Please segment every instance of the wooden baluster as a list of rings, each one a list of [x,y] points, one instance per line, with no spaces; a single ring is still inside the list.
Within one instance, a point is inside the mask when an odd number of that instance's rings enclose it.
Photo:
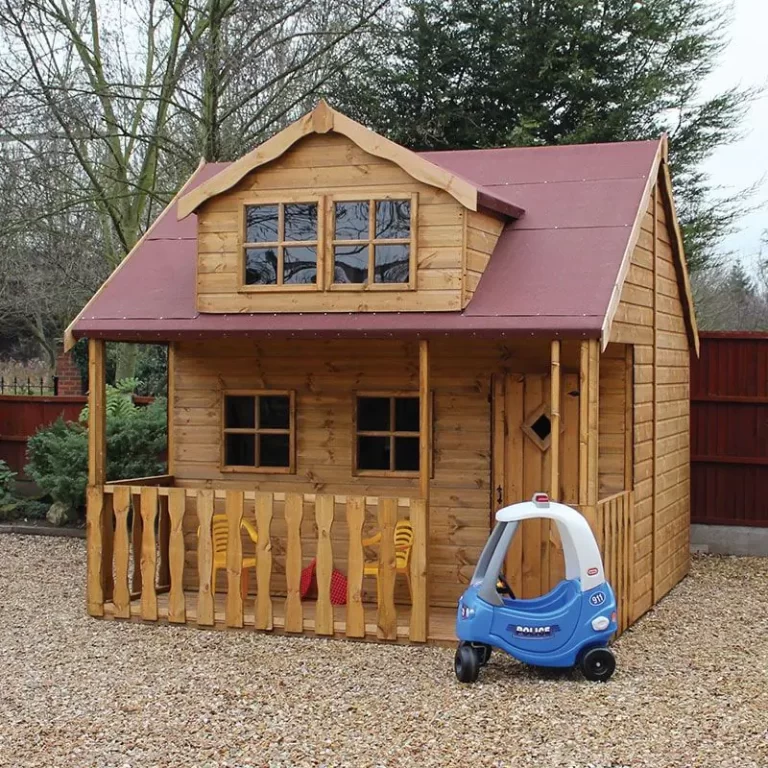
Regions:
[[[182,488],[170,488],[168,499],[169,532],[168,541],[168,566],[170,589],[168,601],[168,621],[174,623],[186,623],[186,608],[183,581],[185,550],[183,524],[186,506],[186,491]]]
[[[365,497],[351,496],[346,499],[346,515],[349,537],[348,548],[346,626],[346,635],[350,637],[361,638],[365,636],[365,621],[362,597],[364,558],[362,543],[362,532],[365,515]]]
[[[300,593],[300,587],[302,564],[301,525],[303,514],[303,495],[289,492],[286,496],[284,510],[287,531],[286,564],[286,582],[287,588],[285,606],[285,631],[302,633],[303,629],[303,612]]]
[[[102,486],[90,486],[87,490],[87,612],[92,616],[104,616],[104,600],[102,571],[103,565],[102,540],[102,527],[101,520],[104,507],[104,494]]]
[[[242,549],[241,528],[244,511],[244,495],[242,491],[226,491],[225,505],[228,527],[227,554],[227,594],[225,610],[226,625],[230,627],[242,627],[244,623],[243,606],[243,598],[241,586],[242,568]]]
[[[273,609],[271,595],[272,556],[271,549],[271,524],[273,513],[273,493],[256,493],[255,508],[258,538],[256,559],[257,593],[255,615],[255,629],[273,630]]]
[[[213,552],[211,526],[214,508],[214,496],[212,490],[204,489],[197,492],[197,511],[199,523],[198,550],[198,579],[199,587],[198,594],[197,623],[201,626],[212,626],[214,622],[214,601],[211,582],[212,578]]]
[[[427,502],[423,500],[412,500],[410,508],[410,518],[414,536],[410,564],[410,578],[412,603],[409,636],[411,642],[426,642],[428,638],[429,624],[429,611],[427,586],[428,572],[427,547],[428,539],[427,514]]]
[[[114,490],[113,503],[115,518],[114,547],[114,567],[115,571],[113,600],[115,618],[130,618],[129,560],[130,556],[130,547],[128,527],[128,516],[130,508],[130,488],[126,486],[116,486]]]
[[[609,558],[610,578],[612,583],[616,584],[616,574],[615,567],[616,563],[615,542],[615,526],[617,510],[617,500],[614,499],[610,504],[609,513],[609,538],[608,542],[609,554]]]
[[[158,498],[157,487],[150,486],[141,488],[141,511],[143,531],[140,562],[142,579],[141,612],[142,620],[156,621],[158,617],[157,606],[156,581],[156,544],[155,525],[157,514]]]
[[[632,622],[634,609],[634,596],[635,574],[634,563],[635,541],[635,499],[631,490],[628,501],[629,507],[627,511],[627,551],[630,555],[627,559],[627,595],[625,601],[627,607],[624,619],[624,626],[625,630]]]
[[[631,556],[627,546],[627,532],[628,520],[629,498],[627,493],[625,493],[622,502],[622,519],[620,531],[621,551],[621,566],[620,577],[622,589],[619,618],[619,625],[620,631],[623,631],[623,624],[626,611],[627,585],[627,575],[629,567],[629,560]]]
[[[378,506],[378,520],[381,537],[379,548],[379,564],[377,598],[378,607],[377,630],[378,637],[382,639],[397,639],[397,617],[394,599],[396,572],[396,563],[394,539],[394,531],[397,520],[397,499],[387,498],[380,498]]]
[[[334,635],[334,614],[330,596],[331,581],[333,566],[333,556],[331,538],[331,531],[334,515],[334,496],[318,494],[315,500],[315,514],[318,532],[316,567],[317,594],[315,625],[315,633],[322,635]]]

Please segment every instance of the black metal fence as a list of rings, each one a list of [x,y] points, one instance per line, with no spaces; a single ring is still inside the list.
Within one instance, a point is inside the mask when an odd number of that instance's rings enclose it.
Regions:
[[[58,376],[54,376],[48,377],[0,377],[0,395],[39,396],[58,396],[59,383]]]

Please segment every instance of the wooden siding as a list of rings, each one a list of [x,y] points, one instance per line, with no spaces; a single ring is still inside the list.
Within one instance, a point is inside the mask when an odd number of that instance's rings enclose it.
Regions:
[[[627,416],[626,407],[626,345],[610,344],[600,359],[599,378],[599,426],[598,495],[601,499],[625,490],[625,468]]]
[[[310,136],[300,141],[282,157],[250,174],[231,190],[204,203],[198,213],[198,309],[205,312],[374,311],[403,311],[456,310],[461,308],[465,209],[446,192],[417,181],[393,163],[366,153],[344,136],[329,134]],[[304,285],[298,290],[281,289],[241,293],[238,266],[243,202],[268,202],[290,198],[306,200],[334,194],[366,196],[388,194],[418,195],[416,290],[309,290]]]
[[[481,212],[467,211],[465,220],[466,224],[462,306],[466,306],[474,294],[478,284],[488,264],[505,224],[504,219]]]
[[[354,392],[396,390],[418,391],[419,354],[417,344],[398,341],[341,341],[193,342],[176,344],[174,392],[175,481],[180,485],[194,487],[212,483],[221,488],[234,487],[277,491],[419,497],[419,479],[355,477],[352,472]],[[493,373],[529,371],[546,375],[549,367],[549,343],[531,341],[508,345],[450,340],[430,342],[430,373],[433,396],[433,476],[430,481],[430,537],[429,568],[431,605],[452,605],[466,587],[489,531],[490,509],[491,418],[490,385]],[[220,400],[222,389],[251,387],[289,389],[296,391],[297,473],[270,476],[221,472],[219,468]],[[563,375],[577,371],[577,345],[563,344]],[[196,573],[193,541],[188,542],[187,572],[191,586]],[[347,539],[344,524],[337,527],[340,542]],[[306,545],[312,536],[312,520],[308,521]],[[375,529],[375,521],[368,520],[365,534]],[[188,526],[186,536],[195,539],[195,529]],[[286,553],[272,552],[279,564]],[[275,511],[276,520],[282,516],[282,510]]]
[[[689,565],[690,478],[689,455],[689,341],[673,251],[674,236],[668,221],[668,208],[663,185],[657,185],[646,210],[609,341],[634,345],[634,452],[635,528],[634,619],[638,618],[673,587],[687,573]]]

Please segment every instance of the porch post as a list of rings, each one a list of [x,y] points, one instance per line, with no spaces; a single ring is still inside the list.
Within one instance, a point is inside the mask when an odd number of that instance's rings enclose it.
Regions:
[[[88,613],[93,616],[104,616],[104,600],[105,572],[103,559],[105,540],[103,527],[104,507],[104,485],[106,478],[106,405],[105,342],[101,340],[89,339],[89,384],[88,401],[89,407],[88,432],[87,539],[87,584],[86,589]]]
[[[560,469],[560,421],[561,375],[560,361],[561,345],[560,340],[552,340],[551,345],[551,375],[550,379],[551,389],[550,397],[551,403],[550,411],[551,415],[550,461],[551,466],[550,485],[550,498],[558,501],[560,494],[560,483],[559,479]]]
[[[419,473],[421,497],[428,502],[429,498],[429,485],[431,465],[432,432],[430,427],[431,417],[430,377],[429,362],[429,348],[427,340],[421,340],[419,351],[420,440],[420,469]]]
[[[597,536],[598,455],[599,381],[599,340],[581,341],[580,356],[580,393],[579,402],[580,406],[579,427],[579,502],[582,512]]]
[[[429,541],[429,491],[431,468],[432,438],[431,419],[431,400],[428,340],[421,340],[419,347],[419,476],[420,498],[411,502],[410,517],[414,535],[413,547],[411,557],[411,593],[412,601],[409,637],[413,642],[424,642],[428,640],[430,612],[429,599],[429,563],[428,559]]]

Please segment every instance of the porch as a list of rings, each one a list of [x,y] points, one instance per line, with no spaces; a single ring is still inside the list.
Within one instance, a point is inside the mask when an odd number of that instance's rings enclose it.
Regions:
[[[419,499],[270,492],[176,487],[171,475],[154,478],[106,484],[89,490],[88,573],[89,612],[95,616],[196,625],[202,627],[252,628],[267,631],[372,640],[452,643],[455,608],[431,609],[427,593],[427,504]],[[398,550],[395,533],[399,521],[412,535],[406,551]],[[375,547],[365,546],[370,533],[382,534]],[[306,583],[307,567],[315,566],[311,590]],[[225,546],[215,540],[225,535]],[[217,582],[215,565],[222,571]]]

